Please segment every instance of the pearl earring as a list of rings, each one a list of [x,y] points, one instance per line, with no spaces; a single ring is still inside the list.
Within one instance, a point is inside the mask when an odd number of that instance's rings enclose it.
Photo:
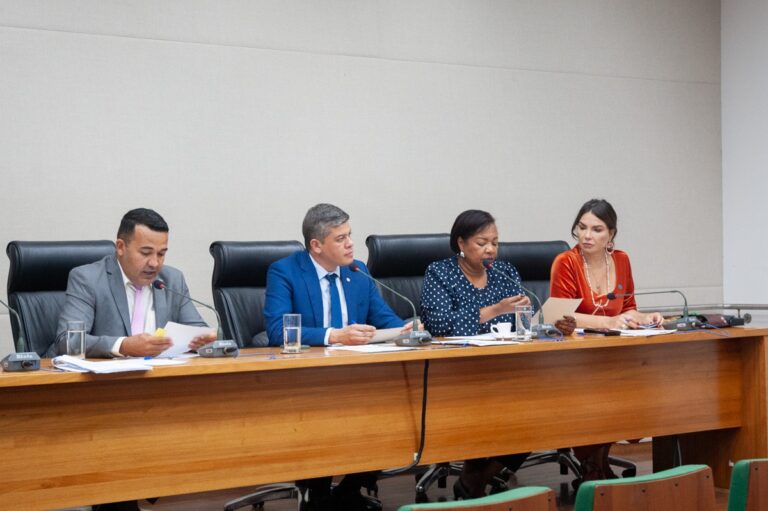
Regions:
[[[465,258],[465,255],[463,251],[460,251],[459,255],[461,258]]]

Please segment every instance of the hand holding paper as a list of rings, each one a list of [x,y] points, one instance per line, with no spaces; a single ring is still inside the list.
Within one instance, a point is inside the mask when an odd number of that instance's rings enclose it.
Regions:
[[[203,345],[208,342],[207,339],[214,340],[216,336],[209,327],[204,327],[184,325],[173,322],[168,322],[165,327],[165,335],[172,340],[172,345],[156,356],[163,358],[172,358]]]

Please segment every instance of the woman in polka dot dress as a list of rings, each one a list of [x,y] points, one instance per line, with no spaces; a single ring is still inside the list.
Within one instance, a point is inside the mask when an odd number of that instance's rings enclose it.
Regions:
[[[495,261],[498,247],[498,233],[494,218],[488,212],[477,210],[467,210],[457,217],[451,230],[450,243],[456,256],[430,264],[426,272],[421,299],[421,315],[425,328],[435,336],[456,336],[488,333],[492,324],[502,322],[514,322],[514,310],[516,305],[529,305],[530,301],[516,282],[520,282],[520,277],[515,267],[504,261]],[[456,498],[467,499],[484,495],[486,486],[504,466],[515,472],[524,461],[529,453],[524,453],[497,457],[469,460],[465,461],[462,473],[453,488]],[[484,264],[484,260],[492,260],[494,267],[509,276],[514,282],[495,271],[487,272]]]

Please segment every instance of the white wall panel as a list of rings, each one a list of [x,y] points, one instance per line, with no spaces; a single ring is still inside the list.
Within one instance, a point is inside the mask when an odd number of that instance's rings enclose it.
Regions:
[[[0,4],[0,162],[4,188],[0,205],[0,244],[13,239],[112,239],[122,212],[140,205],[157,208],[172,226],[168,263],[184,269],[194,295],[209,299],[212,262],[207,246],[216,239],[300,239],[300,222],[307,208],[318,201],[336,202],[351,214],[358,256],[365,260],[364,238],[370,233],[447,232],[457,213],[473,206],[493,211],[505,240],[567,239],[573,216],[585,199],[600,195],[614,202],[620,217],[619,245],[630,252],[638,288],[684,287],[694,301],[720,301],[722,281],[719,97],[717,35],[719,8],[711,2],[677,2],[608,8],[599,2],[569,3],[423,2],[386,4],[358,2],[292,3],[244,2],[205,3],[141,2],[5,2]],[[0,283],[6,280],[7,263],[0,266]],[[537,49],[515,52],[523,44]],[[686,43],[673,39],[687,33]]]
[[[737,303],[768,303],[768,237],[766,233],[768,177],[768,74],[768,33],[765,29],[768,18],[768,3],[761,1],[743,0],[724,2],[722,43],[723,51],[723,88],[722,101],[723,149],[724,285],[725,300]]]

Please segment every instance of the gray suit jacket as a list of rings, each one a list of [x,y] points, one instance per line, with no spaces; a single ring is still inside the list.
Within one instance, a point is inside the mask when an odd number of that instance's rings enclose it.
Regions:
[[[85,322],[86,338],[86,353],[88,357],[112,357],[111,350],[117,338],[131,335],[131,322],[125,289],[120,268],[115,255],[110,255],[96,262],[75,268],[69,274],[65,304],[59,317],[56,340],[47,353],[49,357],[66,353],[66,329],[67,321],[81,320]],[[169,321],[190,325],[207,326],[191,302],[176,294],[152,288],[157,327],[162,327]],[[159,275],[169,288],[184,294],[189,294],[182,272],[174,268],[165,265]]]

